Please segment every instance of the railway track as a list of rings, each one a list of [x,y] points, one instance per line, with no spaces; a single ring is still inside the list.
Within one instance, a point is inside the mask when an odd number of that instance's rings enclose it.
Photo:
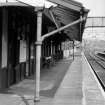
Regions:
[[[93,55],[90,54],[91,57],[93,57],[93,58],[101,67],[105,69],[105,58],[103,58],[103,57],[96,54],[91,54]]]
[[[98,79],[101,85],[105,92],[105,59],[99,56],[92,53],[87,52],[89,53],[87,53],[86,51],[85,55],[94,72]]]

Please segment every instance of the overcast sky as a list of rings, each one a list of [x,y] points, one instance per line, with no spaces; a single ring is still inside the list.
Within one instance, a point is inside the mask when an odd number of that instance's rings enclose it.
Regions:
[[[105,0],[77,0],[75,1],[80,1],[82,4],[83,2],[83,4],[86,8],[90,9],[89,16],[105,16]]]

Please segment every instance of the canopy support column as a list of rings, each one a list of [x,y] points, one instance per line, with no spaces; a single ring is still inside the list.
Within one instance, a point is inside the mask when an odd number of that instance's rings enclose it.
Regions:
[[[41,47],[42,43],[41,39],[42,27],[42,9],[37,9],[37,37],[35,45],[36,43],[36,54],[35,59],[36,67],[35,65],[36,69],[35,68],[36,71],[35,78],[36,76],[35,81],[35,96],[34,100],[35,102],[40,101],[40,92],[39,94],[40,90],[40,65],[41,51]]]

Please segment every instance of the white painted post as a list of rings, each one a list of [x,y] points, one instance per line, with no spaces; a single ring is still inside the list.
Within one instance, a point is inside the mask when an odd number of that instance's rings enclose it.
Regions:
[[[3,18],[2,23],[2,60],[1,65],[2,63],[2,68],[7,67],[7,60],[8,56],[7,58],[8,52],[8,12],[5,7],[4,9],[3,7],[3,11],[2,20]]]

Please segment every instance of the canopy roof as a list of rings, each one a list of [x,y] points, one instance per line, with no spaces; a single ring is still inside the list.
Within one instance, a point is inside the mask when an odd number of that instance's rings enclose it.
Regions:
[[[81,3],[71,0],[46,0],[55,4],[50,5],[53,6],[48,9],[49,10],[50,10],[53,15],[53,18],[50,13],[49,11],[47,14],[46,13],[46,11],[44,11],[47,16],[52,22],[56,22],[55,23],[58,27],[56,28],[58,28],[73,22],[74,21],[80,18],[81,13],[83,18],[83,16],[87,16],[88,13]],[[65,33],[69,36],[70,40],[76,40],[81,41],[82,39],[82,34],[84,29],[85,23],[87,21],[83,21],[81,24],[79,23],[73,26],[68,28],[63,31]],[[19,0],[7,0],[9,2],[5,2],[7,1],[5,0],[0,0],[0,6],[21,6],[19,7],[23,6],[21,7],[25,6],[26,7],[32,6],[34,5],[29,4],[28,6],[27,2],[23,3],[24,2],[16,2]],[[21,0],[24,1],[31,1],[29,0]],[[35,6],[36,8],[37,6],[37,5]],[[31,0],[34,1],[36,0]]]
[[[29,6],[38,7],[42,7],[49,8],[51,6],[55,6],[57,5],[46,0],[0,0],[0,6]]]
[[[82,4],[78,2],[71,0],[47,0],[54,3],[55,3],[64,7],[67,7],[68,9],[77,10],[75,11],[80,11],[82,6]]]

